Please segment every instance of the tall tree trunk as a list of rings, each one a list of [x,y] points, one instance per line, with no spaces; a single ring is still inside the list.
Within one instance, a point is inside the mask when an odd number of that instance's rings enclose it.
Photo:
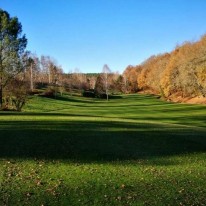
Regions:
[[[51,82],[51,70],[49,65],[48,73],[49,81],[49,85]]]
[[[2,48],[0,48],[0,53],[1,51],[0,58],[0,110],[4,109],[3,108],[3,72],[2,59],[2,55],[1,57],[2,52]]]
[[[0,81],[0,108],[2,111],[3,107],[3,81],[2,83],[3,79],[1,74]]]
[[[106,71],[106,90],[107,102],[108,100],[108,75]]]
[[[33,90],[33,65],[31,63],[30,70],[30,88],[32,92]]]

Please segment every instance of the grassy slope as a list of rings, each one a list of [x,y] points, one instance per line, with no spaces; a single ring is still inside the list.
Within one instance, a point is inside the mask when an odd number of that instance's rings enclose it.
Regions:
[[[0,205],[126,205],[204,205],[206,201],[206,125],[206,106],[165,103],[151,96],[128,95],[113,99],[108,102],[78,97],[67,97],[56,100],[38,97],[32,98],[23,113],[0,113]]]

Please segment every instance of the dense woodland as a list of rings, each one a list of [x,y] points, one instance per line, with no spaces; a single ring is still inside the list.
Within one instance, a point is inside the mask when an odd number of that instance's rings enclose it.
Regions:
[[[179,99],[180,102],[185,98],[202,97],[206,97],[206,35],[204,35],[199,41],[195,42],[186,42],[181,45],[176,47],[171,53],[167,53],[154,56],[152,56],[145,61],[141,64],[136,66],[128,66],[124,72],[124,76],[126,77],[128,84],[127,88],[128,92],[133,92],[142,91],[154,94],[157,94],[169,100],[174,100]]]

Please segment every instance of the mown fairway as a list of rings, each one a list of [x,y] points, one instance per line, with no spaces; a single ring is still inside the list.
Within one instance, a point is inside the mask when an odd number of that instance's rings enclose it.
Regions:
[[[102,100],[88,99],[80,97],[64,97],[57,100],[33,96],[23,113],[9,112],[11,113],[0,112],[0,205],[10,206],[35,205],[54,206],[93,205],[102,206],[111,205],[135,205],[206,205],[206,106],[166,103],[152,96],[132,95],[116,97],[108,102]]]

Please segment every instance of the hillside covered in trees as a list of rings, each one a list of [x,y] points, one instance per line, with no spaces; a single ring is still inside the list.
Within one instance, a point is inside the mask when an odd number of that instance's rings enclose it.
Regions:
[[[127,81],[127,91],[132,93],[133,92],[141,91],[141,92],[161,95],[162,98],[172,101],[181,102],[187,102],[206,103],[206,38],[205,34],[199,41],[193,42],[186,42],[181,45],[176,47],[172,52],[152,56],[145,61],[141,64],[136,66],[128,66],[125,70],[123,74]]]

